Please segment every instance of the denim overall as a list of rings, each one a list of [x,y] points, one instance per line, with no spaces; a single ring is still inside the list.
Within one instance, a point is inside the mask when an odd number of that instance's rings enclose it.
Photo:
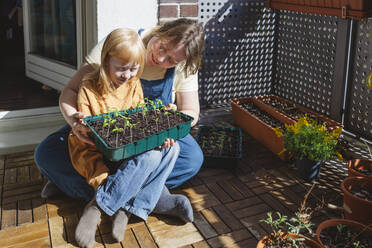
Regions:
[[[35,162],[43,175],[49,180],[59,187],[58,188],[71,197],[75,198],[79,198],[87,201],[91,200],[94,195],[94,190],[81,175],[76,172],[71,163],[68,146],[68,136],[71,130],[71,126],[67,125],[55,132],[51,134],[39,144],[34,153]],[[179,147],[179,154],[172,170],[165,183],[166,186],[171,189],[181,185],[195,175],[199,170],[203,161],[203,154],[199,146],[190,134],[177,141]],[[165,105],[172,102],[172,89],[174,78],[175,69],[171,68],[166,71],[164,79],[156,80],[141,80],[145,97],[147,97],[152,100],[157,99],[161,99]]]

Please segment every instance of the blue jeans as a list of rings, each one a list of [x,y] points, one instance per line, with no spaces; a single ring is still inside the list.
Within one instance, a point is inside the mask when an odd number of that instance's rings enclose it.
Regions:
[[[111,216],[117,212],[121,208],[145,220],[152,211],[158,201],[166,180],[173,168],[179,153],[179,146],[177,141],[173,147],[159,150],[156,149],[148,151],[123,162],[116,171],[116,172],[108,177],[105,183],[98,187],[96,197],[97,203],[104,212]]]
[[[71,163],[68,147],[68,136],[71,130],[70,126],[66,125],[59,130],[49,136],[41,142],[35,150],[35,162],[43,175],[49,180],[58,186],[57,187],[70,197],[82,199],[89,202],[94,196],[94,190],[79,173],[77,173]],[[199,170],[203,161],[203,154],[197,142],[193,139],[191,135],[188,135],[177,141],[180,147],[180,152],[173,169],[166,182],[166,186],[171,189],[181,185],[195,175]]]

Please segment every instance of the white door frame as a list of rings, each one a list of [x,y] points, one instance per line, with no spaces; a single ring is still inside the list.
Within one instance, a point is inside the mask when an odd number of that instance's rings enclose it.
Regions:
[[[26,76],[51,87],[58,90],[62,90],[67,83],[71,78],[76,71],[78,67],[82,64],[83,58],[83,11],[82,0],[76,0],[76,24],[77,58],[77,67],[70,66],[51,59],[36,55],[30,53],[30,34],[29,23],[30,25],[29,16],[29,1],[25,0],[23,2],[24,37],[25,51],[25,60]]]

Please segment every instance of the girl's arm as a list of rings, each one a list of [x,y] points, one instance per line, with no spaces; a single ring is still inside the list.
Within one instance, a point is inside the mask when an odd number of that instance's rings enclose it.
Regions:
[[[177,109],[182,112],[193,117],[194,119],[192,123],[191,122],[191,127],[194,126],[198,122],[199,118],[200,109],[198,91],[191,91],[189,92],[176,92],[176,101]]]
[[[65,87],[61,93],[59,100],[59,105],[61,112],[64,117],[66,121],[72,128],[72,130],[77,137],[83,141],[89,144],[93,144],[93,142],[89,139],[87,134],[90,130],[81,123],[81,119],[85,117],[84,114],[77,111],[77,94],[79,90],[82,80],[83,76],[87,73],[93,71],[93,67],[86,63],[84,63],[74,75]]]

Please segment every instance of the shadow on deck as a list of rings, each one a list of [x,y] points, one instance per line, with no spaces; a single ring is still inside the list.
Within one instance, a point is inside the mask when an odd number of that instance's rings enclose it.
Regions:
[[[269,231],[268,226],[258,221],[269,211],[279,211],[284,214],[290,215],[297,210],[307,190],[312,186],[297,178],[292,165],[282,161],[255,140],[244,134],[243,139],[243,157],[234,170],[203,168],[196,176],[181,187],[172,191],[187,195],[193,205],[195,222],[184,225],[174,218],[152,215],[146,222],[132,218],[127,228],[124,241],[116,244],[111,235],[111,221],[107,216],[103,217],[96,234],[96,247],[172,247],[187,247],[191,248],[208,247],[255,247],[258,239]],[[46,201],[40,198],[40,192],[45,182],[33,161],[33,151],[0,157],[1,213],[0,247],[75,247],[74,232],[80,215],[84,206],[83,202],[62,195]],[[339,185],[347,173],[343,163],[331,161],[322,165],[321,173],[317,185],[309,198],[309,206],[318,206],[322,198],[339,206],[343,203]],[[200,124],[232,122],[230,108],[203,111]],[[341,212],[324,208],[314,216],[313,220],[316,224],[325,219],[341,216]],[[196,133],[197,126],[191,133]]]

